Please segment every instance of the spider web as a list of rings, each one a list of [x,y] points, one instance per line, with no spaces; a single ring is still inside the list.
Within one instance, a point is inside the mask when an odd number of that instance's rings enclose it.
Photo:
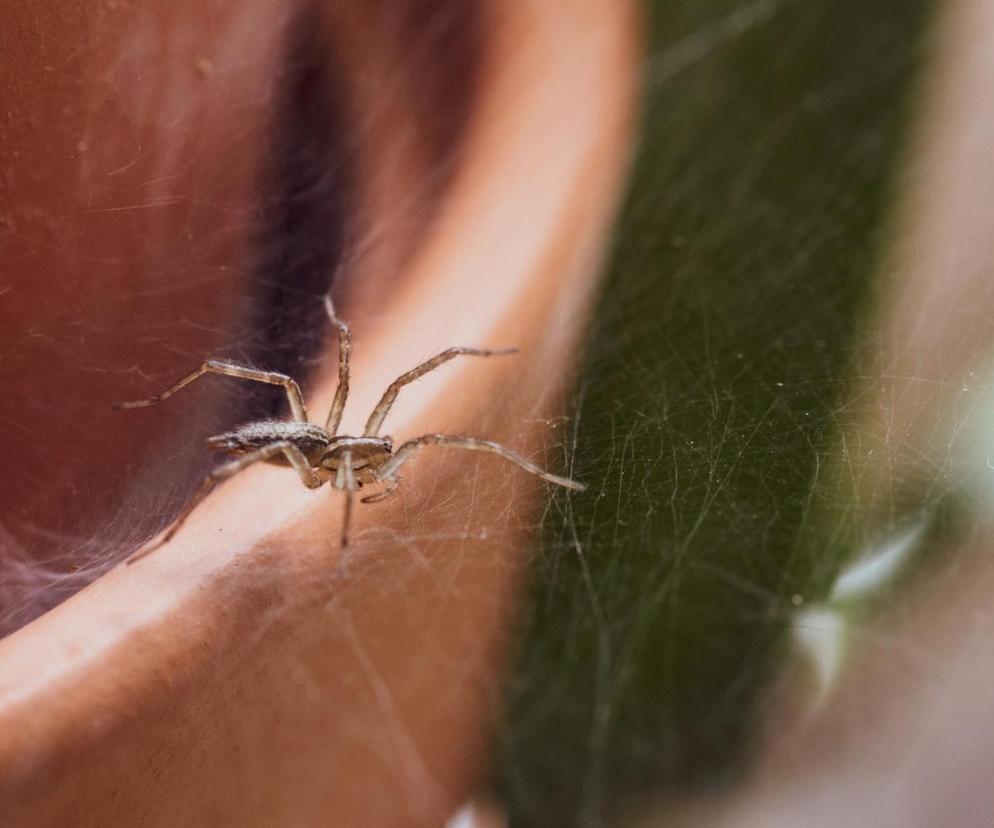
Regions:
[[[865,472],[845,443],[863,373],[853,355],[874,304],[927,9],[927,3],[681,0],[651,3],[647,20],[646,101],[639,156],[577,384],[545,450],[550,463],[593,485],[580,497],[554,491],[541,515],[496,514],[493,521],[520,523],[537,535],[528,599],[513,622],[518,628],[517,660],[496,707],[506,711],[495,749],[494,792],[514,825],[614,825],[649,801],[732,788],[754,758],[769,688],[782,674],[798,605],[829,599],[846,562],[883,539],[877,572],[954,524],[946,487],[894,470],[895,492],[882,513],[853,515],[852,480]],[[170,430],[152,459],[134,436],[102,455],[89,435],[56,435],[48,410],[109,442],[116,440],[103,401],[143,396],[212,353],[307,379],[327,336],[320,300],[337,260],[376,243],[376,226],[360,239],[350,238],[344,206],[328,194],[349,188],[351,135],[344,112],[329,126],[314,114],[336,89],[304,33],[277,91],[285,109],[267,189],[273,198],[249,216],[214,205],[207,213],[222,234],[256,226],[258,265],[243,278],[250,287],[227,316],[197,302],[232,281],[231,273],[215,264],[211,233],[184,240],[161,270],[140,275],[138,294],[184,293],[192,312],[180,320],[78,318],[69,307],[54,311],[35,329],[13,326],[4,371],[20,395],[0,409],[6,455],[33,446],[51,500],[72,502],[73,509],[24,511],[10,479],[0,520],[0,626],[10,632],[91,582],[168,521],[210,465],[202,439],[232,424],[281,412],[280,391],[215,385],[174,404]],[[412,810],[428,809],[438,786],[399,719],[388,687],[369,658],[364,673],[386,720],[397,722],[381,749],[405,764]],[[402,538],[383,535],[383,550],[399,542],[436,575],[440,597],[460,588],[431,550],[443,534],[416,531]],[[105,356],[139,342],[162,348],[157,364],[109,372]],[[345,572],[351,585],[374,583],[386,557],[374,531],[364,538],[370,554]],[[484,523],[452,529],[511,581]],[[443,157],[421,200],[397,206],[399,214],[418,214],[457,159]],[[112,494],[79,485],[83,464],[98,478],[121,480]],[[471,463],[465,484],[482,507],[501,494],[480,485]],[[441,490],[423,492],[440,523],[453,506]],[[467,22],[454,13],[437,20],[436,38]],[[14,384],[21,367],[41,363],[52,371]],[[278,605],[253,633],[259,638],[281,619]],[[547,399],[536,399],[521,426],[545,412]],[[449,92],[451,124],[460,123],[458,95]],[[404,600],[400,584],[381,594],[384,603]],[[493,405],[492,425],[514,389]],[[430,62],[433,40],[416,43]],[[78,344],[67,362],[65,340]]]

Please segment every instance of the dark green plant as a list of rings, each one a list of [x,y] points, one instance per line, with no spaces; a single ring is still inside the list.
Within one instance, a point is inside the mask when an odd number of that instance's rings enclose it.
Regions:
[[[657,0],[649,7],[645,102],[640,148],[574,405],[576,433],[573,474],[595,484],[583,495],[559,498],[546,520],[545,542],[534,563],[531,602],[524,615],[518,666],[510,681],[506,725],[501,733],[496,782],[515,826],[610,826],[639,801],[728,783],[748,761],[763,693],[775,671],[790,597],[822,588],[850,551],[811,530],[809,521],[832,491],[816,484],[819,466],[837,437],[839,403],[850,389],[852,348],[884,246],[888,210],[904,143],[928,9],[923,1],[833,0],[734,2],[730,0]]]

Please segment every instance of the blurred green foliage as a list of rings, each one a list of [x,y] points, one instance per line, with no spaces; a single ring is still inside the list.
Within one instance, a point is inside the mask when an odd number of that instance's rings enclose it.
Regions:
[[[717,788],[733,780],[749,758],[764,690],[775,673],[790,598],[817,590],[850,552],[809,526],[811,515],[825,512],[825,489],[815,485],[820,461],[830,452],[848,383],[854,337],[885,242],[888,211],[906,141],[929,10],[922,0],[757,0],[655,0],[647,10],[644,118],[640,147],[573,412],[577,431],[570,474],[591,484],[586,494],[558,497],[546,520],[545,543],[535,562],[532,600],[524,615],[519,663],[509,685],[507,721],[501,733],[496,784],[516,826],[610,825],[643,799]]]

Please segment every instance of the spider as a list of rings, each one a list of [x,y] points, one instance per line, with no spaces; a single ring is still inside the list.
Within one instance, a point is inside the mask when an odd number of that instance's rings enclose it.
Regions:
[[[398,377],[388,387],[368,418],[361,438],[337,434],[349,393],[351,338],[348,326],[337,317],[330,297],[324,297],[328,317],[339,333],[339,374],[337,388],[324,427],[309,422],[299,385],[289,376],[212,358],[157,396],[142,400],[114,403],[113,409],[130,409],[155,406],[204,375],[212,373],[284,387],[293,419],[254,421],[208,439],[208,447],[237,457],[212,470],[160,539],[128,559],[129,565],[170,541],[198,505],[218,483],[259,462],[293,467],[306,487],[313,490],[328,482],[346,493],[340,543],[342,547],[348,547],[354,492],[366,483],[381,484],[383,490],[360,499],[364,503],[376,503],[390,496],[399,485],[398,470],[421,448],[431,445],[497,454],[550,483],[581,492],[586,488],[583,484],[548,473],[515,452],[494,442],[465,436],[430,433],[411,439],[394,449],[392,438],[379,433],[400,389],[459,355],[486,357],[517,353],[516,348],[490,350],[465,347],[450,347]]]

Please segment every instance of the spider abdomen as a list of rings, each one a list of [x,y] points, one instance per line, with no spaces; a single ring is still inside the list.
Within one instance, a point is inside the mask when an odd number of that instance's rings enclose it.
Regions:
[[[245,424],[236,428],[232,431],[211,437],[207,440],[209,448],[235,455],[242,455],[279,442],[291,442],[313,463],[320,457],[330,443],[330,438],[324,429],[314,424],[294,421],[262,420]],[[279,464],[286,464],[286,460],[281,454],[270,461]]]

